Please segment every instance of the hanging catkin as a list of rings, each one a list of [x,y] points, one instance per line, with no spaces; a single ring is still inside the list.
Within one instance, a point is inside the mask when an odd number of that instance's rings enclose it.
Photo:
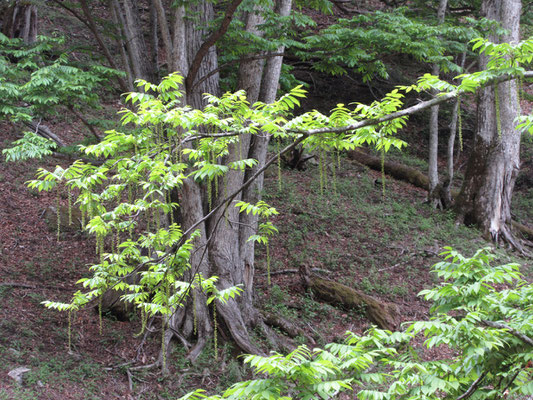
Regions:
[[[494,89],[495,104],[496,114],[497,131],[500,142],[502,138],[501,118],[500,111],[499,91],[498,88],[498,84],[494,84]]]
[[[281,164],[281,155],[280,144],[281,140],[282,139],[278,138],[277,143],[277,152],[278,158],[277,156],[278,182],[278,192],[281,192],[282,188],[282,183]]]
[[[60,226],[61,222],[60,209],[60,195],[59,188],[57,189],[56,204],[56,209],[57,229],[57,242],[61,241],[60,240]]]

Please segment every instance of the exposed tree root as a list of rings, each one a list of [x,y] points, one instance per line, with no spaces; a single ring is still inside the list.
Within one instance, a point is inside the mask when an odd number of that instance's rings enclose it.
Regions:
[[[315,339],[297,326],[291,322],[284,318],[280,316],[273,313],[264,312],[263,314],[264,320],[266,324],[280,329],[287,333],[292,339],[298,336],[302,336],[306,338],[311,344],[315,345],[316,343]]]
[[[305,287],[311,290],[314,296],[329,303],[352,309],[361,309],[372,322],[382,329],[395,330],[399,324],[400,320],[400,314],[399,309],[395,304],[383,302],[373,297],[342,284],[329,280],[319,278],[311,274],[307,267],[302,266],[300,270],[302,281]]]

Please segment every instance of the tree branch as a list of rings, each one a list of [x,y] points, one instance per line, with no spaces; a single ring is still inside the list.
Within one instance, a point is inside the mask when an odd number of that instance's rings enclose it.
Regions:
[[[463,400],[471,396],[477,389],[479,385],[486,375],[488,373],[484,372],[472,383],[472,384],[467,391],[456,399],[457,400]]]
[[[310,136],[318,134],[329,133],[343,133],[356,130],[365,127],[379,124],[416,113],[431,107],[448,101],[466,93],[463,91],[455,91],[444,94],[441,96],[432,98],[431,100],[421,102],[415,105],[384,116],[379,118],[366,119],[350,125],[332,128],[319,128],[305,131],[296,129],[290,130],[288,131],[295,133],[304,133]],[[486,81],[484,86],[495,84],[511,80],[516,78],[516,76],[502,75]],[[524,74],[524,78],[533,78],[533,71],[526,71]]]
[[[209,48],[213,46],[226,32],[233,18],[234,13],[243,0],[233,0],[228,7],[220,26],[217,31],[213,32],[201,46],[197,52],[191,64],[189,71],[185,80],[185,87],[188,92],[193,88],[193,84],[203,59],[208,52]]]
[[[503,323],[486,320],[481,320],[482,324],[487,326],[490,327],[498,329],[504,329],[508,331],[509,333],[518,338],[527,344],[528,344],[533,347],[533,339],[522,333]]]

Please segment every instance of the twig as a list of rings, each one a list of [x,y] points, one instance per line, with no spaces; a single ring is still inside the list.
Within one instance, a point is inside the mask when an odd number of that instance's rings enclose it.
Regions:
[[[132,374],[129,368],[126,371],[128,379],[128,384],[130,392],[133,392],[133,379]]]
[[[486,375],[486,372],[483,372],[472,384],[467,391],[456,399],[457,400],[462,400],[467,398],[471,396],[476,390],[479,385]]]
[[[286,274],[297,273],[300,271],[297,269],[286,269],[284,270],[271,271],[269,275],[279,275]],[[311,271],[313,272],[317,272],[330,273],[333,272],[325,269],[317,268],[316,268],[312,268]],[[259,276],[266,276],[267,274],[268,273],[264,273]]]

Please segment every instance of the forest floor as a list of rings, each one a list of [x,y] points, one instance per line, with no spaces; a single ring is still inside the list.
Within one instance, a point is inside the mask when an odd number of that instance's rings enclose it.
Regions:
[[[91,308],[76,312],[72,318],[72,353],[68,352],[68,319],[66,315],[45,308],[41,303],[46,300],[67,301],[78,288],[74,283],[88,274],[87,266],[95,261],[95,240],[78,231],[66,229],[57,236],[55,214],[49,211],[57,202],[55,193],[39,193],[26,187],[25,182],[34,178],[37,167],[52,169],[56,164],[67,165],[70,161],[51,157],[45,160],[0,164],[0,399],[174,399],[199,386],[214,393],[249,375],[228,342],[219,348],[218,361],[214,361],[213,346],[209,344],[194,366],[185,360],[183,349],[177,343],[169,360],[171,375],[165,379],[155,370],[140,370],[133,372],[128,368],[153,362],[158,355],[160,340],[157,320],[154,324],[154,333],[146,337],[133,335],[141,330],[139,318],[135,316],[128,323],[107,317],[100,335],[97,313]],[[434,210],[424,203],[425,191],[387,177],[383,197],[380,173],[352,162],[342,155],[339,160],[329,160],[327,186],[321,195],[318,166],[311,160],[303,172],[282,168],[280,183],[277,168],[272,166],[266,173],[264,199],[281,213],[273,221],[280,231],[270,244],[272,286],[267,285],[265,248],[257,249],[255,299],[258,307],[289,319],[315,338],[317,347],[342,338],[346,330],[363,333],[371,324],[359,310],[346,310],[319,302],[306,293],[295,270],[304,265],[318,269],[322,275],[399,306],[403,321],[428,318],[428,303],[416,295],[423,289],[432,287],[437,281],[430,271],[445,246],[451,246],[469,256],[482,247],[492,245],[482,239],[479,231],[456,224],[452,212]],[[533,224],[533,140],[525,138],[523,154],[524,168],[519,178],[514,199],[514,214],[521,223]],[[425,150],[421,143],[391,157],[424,171],[427,165],[419,157]],[[501,248],[497,250],[501,262],[518,261],[530,281],[533,274],[533,263]],[[70,122],[54,124],[54,130],[73,142],[79,137]],[[19,137],[12,127],[3,125],[0,129],[0,150]],[[30,368],[21,386],[8,376],[8,372],[19,367]],[[307,343],[305,337],[295,337],[294,344]],[[439,357],[438,351],[426,352],[426,357]],[[65,206],[68,200],[66,194],[60,196],[60,203]],[[258,344],[266,349],[268,345],[257,335]]]

